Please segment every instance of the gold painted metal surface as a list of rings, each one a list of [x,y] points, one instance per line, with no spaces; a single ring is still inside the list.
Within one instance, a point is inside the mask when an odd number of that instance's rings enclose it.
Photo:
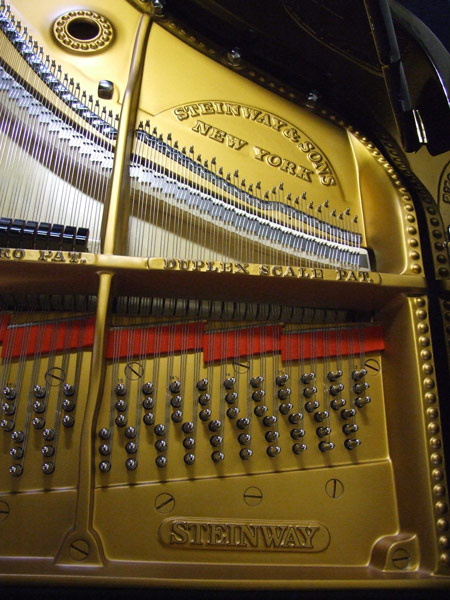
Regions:
[[[114,28],[113,42],[94,57],[64,52],[53,37],[52,26],[66,8],[51,0],[38,7],[16,0],[14,10],[52,57],[80,82],[80,88],[96,98],[99,80],[113,81],[114,93],[105,111],[122,115],[107,122],[116,129],[110,140],[68,106],[60,108],[83,139],[100,139],[113,154],[112,183],[102,194],[87,194],[86,207],[104,206],[101,227],[104,246],[92,253],[56,248],[0,247],[1,298],[7,322],[1,327],[3,396],[0,462],[0,576],[3,581],[77,584],[232,587],[448,587],[450,580],[450,547],[447,485],[430,318],[429,284],[425,276],[414,195],[372,142],[332,114],[318,115],[268,91],[189,46],[132,3],[92,1],[88,9],[104,15]],[[258,238],[227,218],[226,209],[243,217],[259,218],[262,226],[309,236],[338,249],[331,259]],[[423,200],[438,278],[445,280],[443,225],[434,205]],[[351,266],[337,242],[341,230],[359,236],[370,260],[369,266]],[[2,65],[28,82],[30,93],[41,101],[46,89],[10,51]],[[427,187],[445,203],[446,184],[438,181],[444,159],[427,166]],[[214,336],[223,331],[236,341],[232,356],[218,343],[220,360],[207,360]],[[37,166],[68,185],[75,182],[37,156],[26,163],[31,179]],[[16,165],[6,196],[34,218],[31,199],[20,197],[13,183],[21,164]],[[298,358],[288,358],[278,340],[311,340],[311,357],[302,345]],[[364,351],[361,347],[371,327],[382,328],[382,346]],[[1,131],[3,149],[26,144]],[[445,320],[450,313],[445,282],[440,306]],[[89,333],[73,342],[72,331],[80,321]],[[344,352],[342,339],[353,326],[358,332]],[[276,328],[274,347],[268,343],[268,327]],[[142,140],[148,141],[149,161],[143,160]],[[65,207],[56,197],[47,197],[45,204]],[[239,350],[247,333],[252,351]],[[72,192],[60,192],[70,206]],[[30,190],[30,198],[38,197],[39,185]],[[217,201],[215,213],[205,199]],[[82,160],[74,154],[75,172]],[[345,387],[333,394],[336,381]],[[328,374],[343,371],[335,380]]]

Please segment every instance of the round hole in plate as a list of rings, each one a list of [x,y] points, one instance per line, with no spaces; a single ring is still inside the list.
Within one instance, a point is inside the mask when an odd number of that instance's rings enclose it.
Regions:
[[[80,41],[89,41],[93,40],[99,36],[100,32],[100,28],[96,21],[81,17],[74,19],[68,23],[67,28],[68,33],[74,38]]]

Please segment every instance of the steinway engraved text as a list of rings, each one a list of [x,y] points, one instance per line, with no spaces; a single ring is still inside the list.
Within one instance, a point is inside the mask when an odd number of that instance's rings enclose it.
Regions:
[[[168,519],[161,524],[159,531],[160,540],[172,547],[186,546],[192,549],[237,549],[258,551],[263,550],[313,552],[319,552],[324,550],[329,546],[330,538],[327,528],[317,522],[298,522],[294,523],[282,522],[233,522],[218,520],[202,521],[198,519],[187,520],[179,519]]]
[[[195,118],[195,123],[192,128],[195,132],[208,137],[221,143],[225,143],[228,147],[238,150],[248,145],[248,142],[196,118],[202,115],[218,115],[244,118],[248,121],[265,126],[279,133],[287,140],[293,143],[302,156],[307,159],[312,167],[311,171],[303,167],[299,167],[296,162],[290,162],[280,156],[280,165],[274,165],[269,162],[270,166],[282,166],[284,161],[287,173],[299,176],[305,181],[311,182],[310,175],[316,174],[321,184],[328,187],[337,185],[337,177],[324,153],[301,131],[293,125],[273,114],[247,105],[217,101],[207,101],[194,103],[174,108],[173,115],[180,121],[184,121],[190,118]],[[262,153],[267,152],[267,156],[272,156],[271,152],[261,149],[259,155],[256,149],[254,158],[258,158]],[[304,176],[298,174],[298,168]]]

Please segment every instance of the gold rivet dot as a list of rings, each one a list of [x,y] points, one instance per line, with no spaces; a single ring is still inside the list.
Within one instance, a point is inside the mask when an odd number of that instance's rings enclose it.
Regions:
[[[442,469],[437,468],[432,470],[432,476],[434,481],[439,482],[443,480],[444,475]],[[441,459],[440,455],[438,455],[440,459]]]
[[[435,435],[438,434],[440,429],[438,424],[434,422],[428,424],[428,431],[431,435]]]
[[[447,536],[440,536],[439,539],[439,543],[440,547],[446,549],[450,547],[450,538]]]
[[[435,505],[435,508],[438,513],[443,514],[447,513],[448,511],[448,506],[446,502],[442,501],[438,501]]]
[[[433,492],[435,496],[439,497],[445,495],[445,486],[438,484],[433,487]]]
[[[437,526],[441,531],[445,531],[448,530],[449,524],[447,520],[443,518],[439,518],[437,522]]]
[[[432,464],[437,465],[435,466],[441,465],[442,461],[442,456],[438,453],[436,452],[431,454],[430,461],[431,459]],[[437,481],[441,481],[443,476],[443,471],[440,469],[435,469],[432,474],[434,479]]]
[[[440,439],[436,437],[432,437],[431,439],[430,437],[430,447],[436,450],[441,448],[442,443]]]

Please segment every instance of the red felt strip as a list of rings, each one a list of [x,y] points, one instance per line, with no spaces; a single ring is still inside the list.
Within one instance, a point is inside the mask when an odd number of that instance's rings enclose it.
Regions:
[[[204,323],[188,323],[186,324],[175,324],[159,325],[142,328],[123,328],[113,329],[110,333],[106,347],[106,358],[113,359],[131,358],[138,356],[152,356],[162,354],[184,353],[190,351],[201,351],[204,328]]]
[[[77,319],[32,325],[16,326],[7,328],[2,349],[2,358],[14,358],[34,356],[40,354],[47,354],[51,352],[61,352],[88,348],[92,346],[94,337],[95,318]]]
[[[205,333],[203,345],[205,363],[209,362],[229,360],[247,356],[251,356],[270,353],[272,354],[280,351],[281,325],[271,325],[269,326],[260,326],[224,331],[210,331]]]
[[[281,354],[283,362],[287,361],[316,358],[330,357],[339,355],[346,356],[354,354],[384,350],[384,341],[382,327],[377,325],[358,328],[333,329],[288,333],[281,334]]]
[[[6,314],[0,315],[0,343],[3,343],[6,333],[7,326],[9,321],[9,317],[10,317],[9,313],[4,313]]]

